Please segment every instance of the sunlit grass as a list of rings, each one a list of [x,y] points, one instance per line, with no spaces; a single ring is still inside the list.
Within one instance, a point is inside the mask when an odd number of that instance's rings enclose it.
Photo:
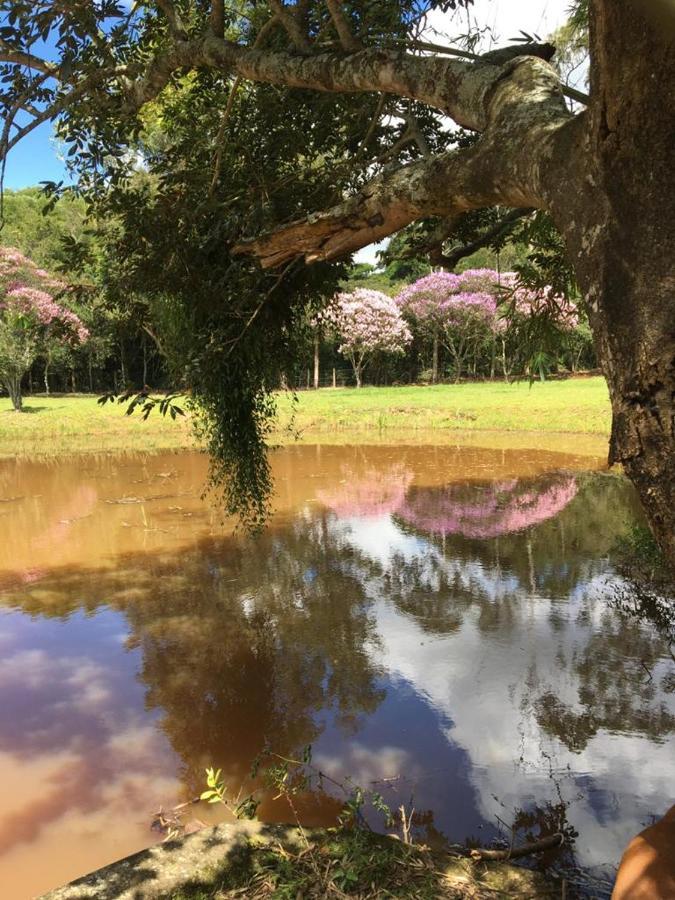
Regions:
[[[499,383],[352,389],[327,389],[300,392],[292,428],[304,439],[330,442],[372,440],[397,442],[403,436],[415,442],[442,442],[460,433],[507,432],[514,436],[538,433],[547,445],[557,432],[580,436],[578,441],[607,439],[610,427],[610,408],[605,380],[596,377],[509,385]],[[41,396],[26,397],[24,413],[13,413],[8,398],[0,398],[0,456],[51,455],[87,451],[157,450],[195,447],[189,420],[181,418],[175,422],[154,412],[146,422],[137,414],[127,417],[124,405],[99,405],[94,395]],[[274,439],[285,443],[291,439],[288,432],[293,407],[290,394],[278,395],[279,420]]]
[[[304,391],[300,394],[294,425],[300,431],[378,430],[401,429],[420,432],[452,429],[466,431],[478,430],[576,433],[609,436],[611,412],[605,380],[599,377],[544,382],[508,384],[499,382],[452,385],[348,389],[323,389],[316,391]],[[292,406],[289,397],[281,396],[279,400],[280,426],[290,423]]]
[[[194,445],[188,420],[173,421],[154,412],[145,422],[138,414],[126,416],[125,407],[115,404],[98,405],[97,396],[85,395],[39,396],[24,398],[24,412],[14,413],[8,398],[0,398],[0,456],[39,455],[58,455],[71,452],[136,450],[143,451],[190,447]]]

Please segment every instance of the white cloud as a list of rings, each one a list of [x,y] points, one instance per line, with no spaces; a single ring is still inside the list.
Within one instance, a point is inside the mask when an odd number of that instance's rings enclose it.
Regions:
[[[469,11],[470,21],[479,27],[490,29],[483,42],[483,49],[496,45],[508,44],[521,30],[529,34],[537,33],[543,40],[567,20],[571,0],[539,0],[539,2],[515,3],[511,0],[475,0]],[[427,24],[442,36],[452,39],[467,30],[467,13],[454,14],[437,12],[430,13]]]

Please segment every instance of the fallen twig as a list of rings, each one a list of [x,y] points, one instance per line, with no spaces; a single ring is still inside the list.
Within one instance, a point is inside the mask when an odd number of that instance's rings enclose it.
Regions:
[[[471,850],[470,857],[475,860],[499,860],[501,861],[524,857],[540,852],[561,846],[564,842],[564,836],[559,832],[536,841],[506,850],[500,849],[475,848]]]

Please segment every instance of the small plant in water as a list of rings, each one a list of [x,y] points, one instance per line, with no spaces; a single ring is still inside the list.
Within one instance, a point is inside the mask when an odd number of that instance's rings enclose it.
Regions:
[[[207,784],[208,789],[201,794],[199,799],[207,802],[211,804],[216,803],[226,803],[225,795],[226,789],[222,777],[222,769],[216,771],[212,768],[206,768]]]

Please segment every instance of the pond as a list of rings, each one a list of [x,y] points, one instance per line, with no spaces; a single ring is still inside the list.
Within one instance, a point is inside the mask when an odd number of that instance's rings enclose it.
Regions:
[[[267,531],[256,538],[236,534],[202,495],[207,463],[196,453],[0,462],[0,897],[22,900],[162,838],[150,828],[153,815],[203,791],[205,766],[219,766],[232,793],[249,788],[250,764],[265,745],[285,756],[312,745],[314,763],[330,776],[380,790],[391,807],[414,808],[417,833],[428,841],[488,841],[518,824],[521,835],[561,826],[569,836],[565,862],[597,876],[612,871],[628,838],[670,805],[675,777],[675,667],[667,642],[653,627],[621,612],[622,584],[608,556],[617,536],[639,515],[633,490],[623,478],[603,471],[603,460],[562,446],[556,451],[460,446],[296,446],[274,452],[278,507]],[[328,785],[297,798],[298,815],[305,824],[332,824],[339,810],[339,790]],[[291,820],[288,805],[266,793],[258,813],[263,821]],[[201,803],[193,814],[207,822],[224,815]]]

